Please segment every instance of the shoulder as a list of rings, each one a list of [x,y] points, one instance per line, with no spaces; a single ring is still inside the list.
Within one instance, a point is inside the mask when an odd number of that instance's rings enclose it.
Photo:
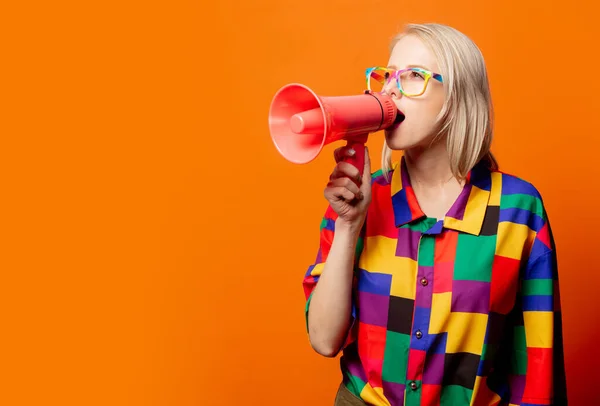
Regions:
[[[523,241],[525,249],[523,253],[526,257],[526,268],[529,273],[528,278],[539,278],[543,275],[548,278],[553,278],[552,274],[548,272],[555,260],[556,252],[556,247],[545,204],[540,191],[531,181],[518,176],[499,171],[495,171],[495,176],[499,178],[501,183],[500,206],[500,213],[499,220],[502,225],[505,238],[513,243],[517,241]]]
[[[392,181],[395,169],[394,167],[387,171],[380,169],[372,173],[371,174],[371,203],[369,207],[369,214],[366,218],[372,217],[375,212],[382,213],[391,211],[391,207]]]
[[[503,225],[504,231],[511,235],[513,239],[525,238],[526,244],[530,244],[530,255],[535,258],[550,252],[554,249],[554,242],[545,204],[540,191],[532,182],[519,176],[500,171],[495,171],[492,176],[496,178],[500,191],[499,208],[500,213],[499,220]]]
[[[371,173],[371,181],[372,187],[390,186],[392,176],[395,166],[386,172],[382,169],[380,169]]]
[[[526,195],[540,199],[542,198],[541,194],[537,187],[533,183],[526,179],[517,175],[498,170],[492,173],[495,173],[501,177],[502,187],[502,195],[521,194]]]
[[[500,210],[515,210],[526,211],[533,215],[540,217],[540,220],[545,222],[546,218],[546,212],[542,195],[540,191],[532,182],[517,175],[501,171],[494,171],[492,176],[496,179],[492,182],[493,186],[497,188],[496,193],[500,194]]]

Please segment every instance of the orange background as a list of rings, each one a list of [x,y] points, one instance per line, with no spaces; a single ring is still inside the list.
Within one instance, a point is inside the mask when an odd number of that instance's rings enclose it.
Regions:
[[[333,164],[332,144],[310,165],[292,165],[276,153],[267,129],[267,110],[274,91],[288,82],[305,83],[323,95],[355,94],[363,89],[363,68],[387,62],[389,40],[405,23],[434,21],[453,25],[476,40],[487,60],[497,115],[494,149],[503,169],[532,181],[542,192],[551,217],[559,250],[568,382],[572,406],[598,403],[600,319],[600,279],[595,216],[598,212],[598,82],[597,39],[600,35],[593,1],[572,1],[554,6],[544,1],[513,2],[453,1],[406,2],[329,0],[175,1],[13,2],[2,5],[2,158],[3,241],[1,255],[2,340],[0,395],[1,405],[331,405],[339,377],[337,360],[322,358],[311,350],[305,332],[301,279],[317,250],[319,222],[326,204],[321,193]],[[382,138],[379,133],[369,139],[373,162],[379,163]]]

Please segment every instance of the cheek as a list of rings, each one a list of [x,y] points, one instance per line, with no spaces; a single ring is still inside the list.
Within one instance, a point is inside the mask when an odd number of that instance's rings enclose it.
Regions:
[[[417,109],[415,109],[415,114],[412,115],[413,119],[414,119],[413,123],[415,127],[412,127],[416,130],[419,129],[427,133],[431,132],[437,126],[438,122],[438,117],[441,111],[443,104],[436,101],[431,100],[425,103]]]
[[[443,106],[443,99],[441,102],[437,100],[427,100],[411,109],[411,121],[420,127],[427,127],[435,125],[438,116]]]
[[[429,114],[435,116],[439,114],[443,107],[444,103],[444,96],[443,92],[432,92],[428,96],[425,104]]]
[[[435,89],[437,90],[431,94],[429,101],[430,112],[431,111],[436,117],[441,111],[445,103],[445,95],[443,91],[437,91],[439,89]]]

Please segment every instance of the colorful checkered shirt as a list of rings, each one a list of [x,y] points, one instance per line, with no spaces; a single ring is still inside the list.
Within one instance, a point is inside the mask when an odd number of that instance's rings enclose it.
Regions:
[[[372,201],[357,246],[352,304],[352,322],[340,361],[344,385],[367,404],[378,405],[432,406],[535,405],[566,405],[566,390],[557,266],[554,242],[541,195],[529,182],[478,164],[470,173],[462,192],[443,220],[428,218],[419,207],[403,159],[393,167],[389,182],[380,171],[372,175]],[[319,251],[315,263],[310,266],[303,280],[307,317],[311,294],[321,275],[334,235],[336,214],[329,206],[321,223]]]

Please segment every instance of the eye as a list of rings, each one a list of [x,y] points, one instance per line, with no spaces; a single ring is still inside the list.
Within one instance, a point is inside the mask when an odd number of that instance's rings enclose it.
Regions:
[[[384,76],[386,80],[389,79],[390,74],[389,72],[385,72]]]
[[[420,73],[416,71],[412,70],[410,74],[411,79],[419,79],[424,80],[424,76]]]

